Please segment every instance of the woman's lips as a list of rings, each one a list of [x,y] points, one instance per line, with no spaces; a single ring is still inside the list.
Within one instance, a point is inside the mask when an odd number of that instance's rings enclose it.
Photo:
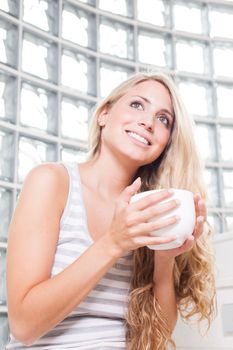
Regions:
[[[148,140],[142,136],[135,132],[131,131],[126,131],[126,132],[131,139],[136,143],[142,145],[140,146],[148,147],[150,144]]]

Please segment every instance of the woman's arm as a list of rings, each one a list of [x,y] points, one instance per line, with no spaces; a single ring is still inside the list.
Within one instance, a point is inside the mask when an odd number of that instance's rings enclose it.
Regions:
[[[171,331],[172,332],[175,327],[177,319],[177,305],[174,284],[173,274],[174,262],[174,258],[168,259],[163,259],[157,258],[155,250],[154,259],[154,290],[155,296],[161,308],[163,315],[167,318],[168,325]]]
[[[136,193],[140,185],[140,181],[135,182],[123,190],[116,202],[115,210],[111,226],[98,241],[93,244],[76,260],[60,273],[51,278],[51,271],[53,264],[59,232],[60,221],[68,191],[68,183],[65,179],[63,166],[56,164],[43,164],[33,169],[27,176],[12,219],[9,231],[7,262],[7,280],[9,319],[12,333],[21,343],[30,344],[53,328],[69,314],[88,294],[114,263],[126,252],[147,245],[167,243],[175,239],[170,237],[151,237],[149,232],[176,223],[176,217],[169,218],[160,223],[147,222],[154,214],[150,206],[170,196],[169,192],[165,191],[141,200],[136,203],[129,204],[131,196]],[[175,201],[166,204],[167,211],[176,205]],[[146,207],[141,211],[137,210]]]
[[[104,238],[92,245],[82,256],[60,273],[52,278],[50,276],[58,239],[60,219],[68,191],[68,179],[64,182],[64,175],[66,171],[62,165],[54,164],[43,164],[33,169],[29,174],[26,179],[21,193],[10,225],[7,258],[7,282],[9,318],[12,333],[21,343],[30,344],[47,332],[68,315],[83,299],[119,257],[118,251]]]

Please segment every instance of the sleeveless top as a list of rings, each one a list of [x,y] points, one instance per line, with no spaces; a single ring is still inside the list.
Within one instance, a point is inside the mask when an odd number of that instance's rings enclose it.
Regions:
[[[126,349],[125,338],[125,325],[124,316],[127,310],[128,297],[129,293],[132,270],[132,252],[129,252],[118,260],[103,277],[88,295],[66,318],[46,334],[37,340],[30,346],[26,346],[20,343],[11,335],[6,349],[60,349],[64,350],[69,349],[90,350],[88,349],[103,350]],[[93,242],[92,238],[88,230],[86,213],[83,200],[82,187],[78,170],[78,164],[74,162],[62,162],[69,174],[69,191],[67,201],[60,222],[60,227],[59,238],[55,255],[54,263],[52,268],[51,277],[55,276],[78,258]]]

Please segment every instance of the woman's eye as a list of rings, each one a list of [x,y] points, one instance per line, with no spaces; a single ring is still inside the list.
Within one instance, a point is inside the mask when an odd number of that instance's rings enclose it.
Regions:
[[[130,106],[137,109],[143,110],[143,106],[142,103],[138,102],[139,101],[135,101],[131,103]]]
[[[161,122],[167,126],[169,126],[170,122],[169,123],[169,118],[167,116],[163,115],[159,116],[158,118]]]

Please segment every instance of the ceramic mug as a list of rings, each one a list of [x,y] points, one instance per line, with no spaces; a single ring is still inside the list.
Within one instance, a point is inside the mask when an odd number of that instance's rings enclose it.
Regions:
[[[194,200],[193,193],[187,190],[180,189],[176,189],[172,188],[173,194],[168,198],[160,202],[163,203],[170,200],[177,199],[181,203],[175,208],[171,210],[165,214],[157,216],[149,221],[156,221],[160,219],[164,219],[174,215],[179,216],[180,220],[173,224],[161,229],[150,232],[152,236],[171,236],[175,235],[177,237],[174,241],[167,243],[155,245],[149,245],[148,248],[155,250],[163,250],[175,248],[181,246],[184,242],[193,232],[195,225],[196,218]],[[161,191],[161,189],[157,190],[153,190],[142,192],[136,194],[131,198],[131,202],[134,202],[148,195]]]

